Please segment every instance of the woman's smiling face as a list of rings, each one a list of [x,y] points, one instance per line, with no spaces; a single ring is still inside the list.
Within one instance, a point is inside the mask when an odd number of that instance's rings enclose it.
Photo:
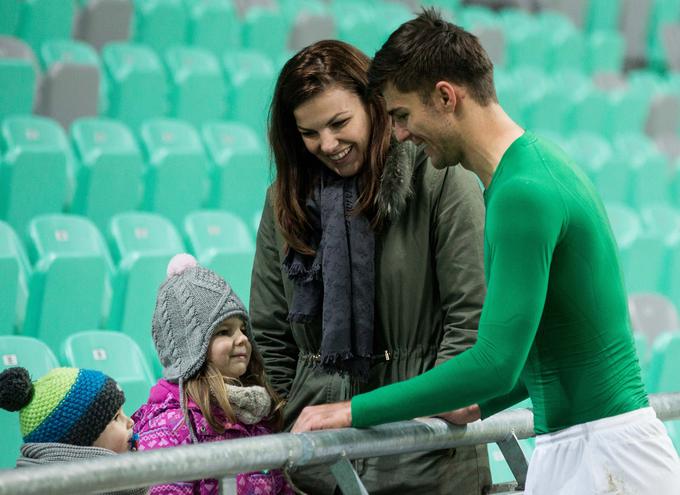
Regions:
[[[342,177],[352,177],[360,171],[366,159],[370,134],[370,119],[365,106],[358,95],[338,86],[332,86],[298,106],[294,111],[297,126],[307,150],[316,157],[328,168]]]

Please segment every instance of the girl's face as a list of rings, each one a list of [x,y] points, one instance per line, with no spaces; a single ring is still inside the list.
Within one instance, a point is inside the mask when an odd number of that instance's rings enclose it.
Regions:
[[[217,368],[225,378],[239,378],[246,372],[250,359],[252,350],[251,345],[246,335],[246,327],[245,322],[238,317],[231,317],[221,322],[214,333],[209,346],[207,360]]]
[[[300,133],[307,150],[331,170],[342,177],[350,177],[356,175],[364,164],[367,154],[370,135],[370,118],[364,105],[357,94],[337,86],[332,86],[298,106],[293,112]]]
[[[123,411],[122,406],[114,417],[93,444],[94,447],[99,447],[111,450],[117,453],[124,453],[129,451],[129,441],[133,433],[132,428],[134,423]]]

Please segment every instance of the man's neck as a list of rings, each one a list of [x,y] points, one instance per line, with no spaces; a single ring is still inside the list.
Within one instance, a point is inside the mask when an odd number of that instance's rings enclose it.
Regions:
[[[476,174],[487,188],[503,156],[512,143],[523,134],[524,130],[511,119],[498,104],[492,104],[485,107],[474,107],[466,116],[466,122],[460,125],[465,131],[461,139],[464,144],[464,157],[462,165]]]

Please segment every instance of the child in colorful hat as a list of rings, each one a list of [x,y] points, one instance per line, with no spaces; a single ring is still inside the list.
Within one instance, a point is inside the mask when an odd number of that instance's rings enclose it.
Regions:
[[[135,449],[135,438],[132,431],[133,421],[121,410],[125,399],[123,392],[115,381],[100,371],[74,368],[56,368],[32,383],[28,371],[21,367],[13,367],[0,372],[0,408],[12,411],[19,411],[20,427],[24,442],[21,448],[21,455],[17,461],[17,467],[26,467],[57,462],[70,462],[127,452]],[[146,493],[146,488],[114,492],[118,495],[134,495]]]

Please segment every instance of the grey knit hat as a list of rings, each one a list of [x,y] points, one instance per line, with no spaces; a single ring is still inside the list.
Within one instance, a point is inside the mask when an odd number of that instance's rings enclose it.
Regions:
[[[172,382],[184,381],[196,375],[204,364],[213,332],[223,320],[236,316],[245,320],[247,335],[251,338],[250,324],[247,312],[242,302],[224,279],[209,269],[199,266],[193,256],[186,254],[178,254],[170,261],[167,271],[168,277],[159,287],[152,325],[152,337],[162,365],[164,378]]]

